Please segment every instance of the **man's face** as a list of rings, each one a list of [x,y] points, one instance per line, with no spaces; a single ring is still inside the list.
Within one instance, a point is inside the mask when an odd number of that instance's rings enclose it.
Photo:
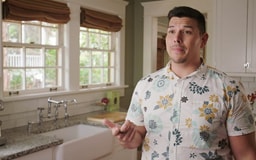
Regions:
[[[170,19],[169,24],[167,31],[166,42],[167,51],[169,55],[172,60],[172,63],[186,63],[186,64],[195,62],[196,60],[197,62],[200,57],[200,49],[204,47],[207,41],[208,37],[209,36],[205,33],[206,34],[200,34],[197,21],[191,18],[185,17],[180,18],[178,17],[174,17]]]

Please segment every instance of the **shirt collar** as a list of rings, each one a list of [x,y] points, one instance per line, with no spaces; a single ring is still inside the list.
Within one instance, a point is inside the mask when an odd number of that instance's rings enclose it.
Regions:
[[[204,61],[201,57],[201,65],[198,67],[199,68],[185,77],[181,79],[186,79],[190,78],[194,76],[198,76],[202,77],[207,71],[207,65],[205,65]],[[171,61],[169,61],[166,66],[165,68],[166,72],[166,74],[171,76],[171,77],[176,79],[180,79],[171,69]]]

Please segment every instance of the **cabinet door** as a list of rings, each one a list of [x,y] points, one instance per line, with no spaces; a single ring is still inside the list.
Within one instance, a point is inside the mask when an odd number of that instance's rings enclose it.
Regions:
[[[137,158],[137,150],[135,149],[124,149],[120,150],[114,153],[111,160],[136,160]]]
[[[248,31],[247,52],[247,61],[248,65],[247,70],[248,73],[256,73],[256,1],[254,0],[249,0],[248,7]]]
[[[246,63],[247,41],[247,0],[217,0],[216,3],[217,3],[216,20],[217,21],[216,28],[216,53],[212,53],[216,55],[216,67],[221,70],[227,72],[245,72],[244,64]]]

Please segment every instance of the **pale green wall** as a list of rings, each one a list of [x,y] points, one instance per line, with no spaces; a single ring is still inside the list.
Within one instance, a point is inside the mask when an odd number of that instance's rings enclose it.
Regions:
[[[155,0],[125,0],[129,2],[126,8],[126,26],[125,37],[126,35],[125,42],[125,84],[130,86],[125,90],[125,96],[121,98],[120,103],[122,108],[123,108],[127,109],[130,103],[131,96],[133,92],[135,86],[138,80],[142,78],[143,73],[143,20],[143,8],[140,2],[153,1]]]

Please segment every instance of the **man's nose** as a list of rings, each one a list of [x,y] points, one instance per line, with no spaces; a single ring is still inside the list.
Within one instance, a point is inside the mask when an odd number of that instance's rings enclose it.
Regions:
[[[182,35],[181,37],[182,33],[181,32],[177,32],[174,36],[174,42],[177,43],[181,43],[182,41]]]

